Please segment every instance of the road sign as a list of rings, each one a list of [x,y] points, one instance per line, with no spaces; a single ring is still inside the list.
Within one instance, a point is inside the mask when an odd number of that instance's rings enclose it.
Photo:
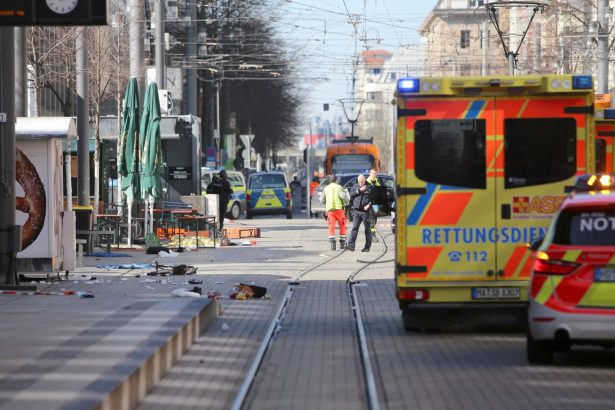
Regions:
[[[245,147],[248,148],[251,146],[251,142],[252,142],[255,136],[252,134],[242,134],[244,135],[239,135],[240,138]]]
[[[2,0],[0,3],[0,26],[56,26],[63,25],[70,26],[93,25],[103,25],[107,24],[107,6],[105,0]]]

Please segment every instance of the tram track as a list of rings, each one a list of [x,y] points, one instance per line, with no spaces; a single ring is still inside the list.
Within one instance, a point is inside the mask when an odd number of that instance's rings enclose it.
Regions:
[[[289,282],[282,298],[268,326],[263,339],[253,359],[231,406],[231,410],[238,410],[243,409],[251,389],[258,375],[259,370],[265,362],[265,356],[274,343],[275,336],[282,326],[286,311],[291,303],[295,288],[301,285],[301,279],[310,273],[340,257],[348,251],[343,250],[336,253],[324,260],[303,269]],[[378,232],[384,248],[377,257],[368,261],[356,260],[363,265],[352,271],[346,279],[349,302],[352,313],[357,345],[359,350],[361,365],[366,388],[367,403],[370,410],[379,410],[380,408],[376,383],[371,362],[368,343],[359,302],[355,286],[361,286],[361,282],[356,280],[357,276],[364,270],[375,263],[384,263],[380,261],[389,251],[386,242],[386,238]]]

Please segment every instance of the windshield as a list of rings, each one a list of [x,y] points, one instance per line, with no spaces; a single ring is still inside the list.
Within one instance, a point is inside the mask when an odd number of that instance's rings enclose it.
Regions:
[[[284,176],[281,174],[265,174],[261,175],[257,175],[251,176],[249,184],[249,189],[279,188],[285,188],[286,184]]]
[[[343,173],[357,173],[369,171],[371,169],[375,167],[375,160],[371,155],[363,154],[346,154],[344,155],[338,155],[332,158],[332,173],[336,174]]]

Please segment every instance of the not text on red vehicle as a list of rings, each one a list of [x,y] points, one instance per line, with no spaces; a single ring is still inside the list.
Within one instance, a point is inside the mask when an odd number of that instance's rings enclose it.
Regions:
[[[588,344],[609,347],[615,347],[615,194],[613,190],[613,174],[585,175],[578,178],[573,190],[554,217],[544,239],[533,244],[531,249],[535,251],[529,293],[527,349],[528,360],[532,363],[552,363],[555,352],[567,352],[572,345]]]

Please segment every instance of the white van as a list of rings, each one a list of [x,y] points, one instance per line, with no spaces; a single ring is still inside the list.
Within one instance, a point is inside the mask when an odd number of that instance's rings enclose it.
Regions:
[[[246,186],[244,178],[241,172],[235,171],[227,170],[227,176],[233,190],[233,194],[228,204],[226,217],[230,219],[237,219],[246,212]],[[220,170],[216,170],[203,167],[201,169],[201,195],[206,195],[206,188],[212,180],[214,176],[218,176]]]

